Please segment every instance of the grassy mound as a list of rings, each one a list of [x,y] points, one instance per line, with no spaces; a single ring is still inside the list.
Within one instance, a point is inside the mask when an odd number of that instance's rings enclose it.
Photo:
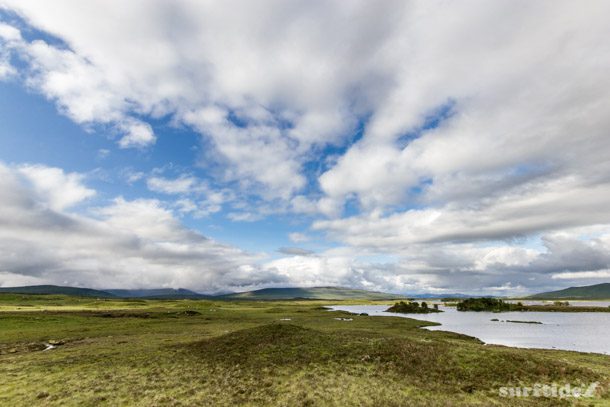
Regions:
[[[406,336],[381,336],[369,331],[353,331],[325,332],[295,325],[275,323],[237,331],[187,345],[187,355],[209,366],[225,369],[239,368],[242,373],[258,374],[264,370],[272,372],[285,371],[291,375],[303,370],[362,371],[362,367],[366,366],[365,372],[417,386],[432,392],[455,393],[472,393],[476,391],[485,391],[511,383],[522,382],[526,383],[586,380],[601,380],[600,376],[593,371],[560,361],[505,347],[487,347],[469,339],[457,339],[453,336],[433,341]]]
[[[337,357],[341,346],[332,336],[319,331],[290,324],[270,324],[248,329],[244,329],[190,345],[188,347],[190,351],[209,362],[246,366],[256,368],[263,366],[299,365],[324,361]]]

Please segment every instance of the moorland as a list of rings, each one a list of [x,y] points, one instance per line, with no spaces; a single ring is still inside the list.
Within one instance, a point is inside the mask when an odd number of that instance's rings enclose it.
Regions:
[[[96,406],[101,405],[173,406],[214,405],[338,406],[342,405],[383,406],[424,405],[428,406],[515,405],[608,405],[610,401],[610,356],[551,350],[518,349],[509,347],[485,345],[475,338],[449,332],[421,330],[430,323],[408,318],[378,317],[330,312],[323,306],[332,304],[327,300],[259,301],[228,301],[198,299],[162,300],[81,297],[62,295],[33,295],[4,293],[0,298],[0,405]],[[499,396],[498,389],[504,386],[527,386],[536,383],[569,383],[576,384],[599,382],[596,397],[591,399],[523,398],[506,399]],[[359,303],[376,303],[368,300]]]

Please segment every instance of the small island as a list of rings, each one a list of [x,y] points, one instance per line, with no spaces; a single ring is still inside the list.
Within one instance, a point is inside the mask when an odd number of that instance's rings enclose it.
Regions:
[[[427,303],[423,301],[420,303],[413,301],[406,302],[400,301],[395,304],[391,307],[386,310],[386,312],[406,313],[413,314],[422,314],[444,312],[438,309],[438,305],[434,303],[433,307],[429,307]]]
[[[500,299],[488,297],[472,298],[465,299],[456,304],[457,311],[493,312],[526,311],[535,312],[610,312],[610,307],[590,306],[570,306],[569,302],[565,301],[557,301],[552,304],[544,305],[525,305],[520,302],[514,303],[506,302]]]
[[[515,304],[509,303],[499,299],[488,297],[484,297],[482,298],[468,298],[457,303],[456,307],[458,311],[481,311],[494,312],[517,311],[521,311],[524,306],[520,303]]]

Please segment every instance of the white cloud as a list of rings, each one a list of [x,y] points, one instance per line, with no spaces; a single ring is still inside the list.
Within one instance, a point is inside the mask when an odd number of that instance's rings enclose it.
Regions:
[[[308,236],[302,233],[297,232],[293,232],[288,234],[289,240],[295,243],[300,243],[309,241],[310,239]]]
[[[1,51],[0,52],[0,80],[4,80],[14,75],[16,71],[15,70],[12,65],[11,65],[7,55],[3,55]]]
[[[594,283],[604,279],[610,266],[610,234],[605,227],[579,228],[543,236],[543,248],[532,249],[500,242],[483,246],[473,243],[414,243],[399,250],[400,255],[380,258],[376,247],[342,247],[318,253],[296,248],[284,248],[280,250],[286,257],[270,261],[209,239],[183,226],[167,205],[157,200],[145,199],[129,200],[119,197],[108,205],[90,209],[92,216],[77,215],[66,210],[91,196],[93,191],[82,184],[81,175],[39,165],[12,167],[0,165],[0,271],[0,285],[50,283],[99,287],[187,287],[208,292],[275,286],[306,286],[337,285],[396,292],[430,292],[443,293],[459,291],[483,293],[495,291],[510,292],[555,288],[548,280],[575,282],[584,278]],[[61,192],[71,191],[58,201]]]
[[[606,279],[610,278],[610,270],[599,270],[597,271],[568,272],[553,274],[552,277],[554,279],[558,279],[562,280],[565,279],[569,280],[592,279]]]
[[[22,15],[28,22],[64,40],[70,48],[63,50],[41,41],[25,42],[16,50],[30,59],[29,83],[55,101],[65,113],[79,123],[112,123],[124,134],[118,143],[123,147],[150,145],[155,140],[151,128],[136,117],[171,115],[175,121],[189,124],[202,133],[213,151],[201,161],[205,164],[211,157],[222,165],[224,180],[235,181],[269,199],[289,199],[307,184],[302,165],[318,158],[318,148],[327,144],[345,144],[360,121],[368,117],[363,138],[334,165],[319,178],[325,197],[316,210],[336,217],[345,200],[356,198],[366,211],[401,204],[422,179],[432,179],[436,198],[447,199],[455,179],[468,186],[478,182],[474,193],[495,188],[498,180],[485,174],[533,164],[551,166],[555,171],[584,170],[582,163],[599,163],[606,148],[609,49],[602,40],[610,33],[604,18],[609,9],[608,2],[592,1],[585,8],[570,2],[472,2],[447,4],[443,2],[325,3],[235,2],[233,6],[177,1],[167,5],[138,1],[123,4],[93,1],[75,8],[70,1],[56,1],[52,6],[33,1],[4,1],[4,5]],[[437,129],[425,130],[426,117],[449,103],[455,115]],[[399,141],[402,134],[419,132],[419,140]],[[18,38],[13,28],[5,28],[10,38]]]
[[[178,195],[181,197],[175,201],[175,206],[181,214],[190,214],[196,218],[201,218],[222,210],[224,204],[234,199],[233,195],[230,191],[225,189],[216,191],[212,189],[203,181],[191,175],[187,175],[183,174],[176,178],[166,178],[158,175],[152,176],[147,179],[147,186],[149,190],[160,193],[170,195]]]
[[[107,158],[110,154],[111,153],[109,149],[99,149],[97,153],[97,155],[99,159],[103,159]]]
[[[566,172],[582,174],[581,187],[587,187],[590,174],[607,167],[607,161],[601,152],[609,147],[607,134],[610,128],[607,97],[610,87],[604,73],[610,64],[608,45],[598,41],[610,33],[599,12],[608,12],[608,3],[594,2],[586,8],[579,8],[568,2],[538,3],[509,2],[491,3],[482,2],[443,4],[441,10],[435,2],[417,3],[405,26],[404,71],[386,102],[374,112],[362,140],[341,157],[337,165],[320,177],[321,186],[330,198],[340,201],[354,193],[365,210],[373,210],[410,201],[409,191],[425,180],[432,182],[429,199],[450,203],[458,191],[464,191],[462,197],[472,206],[487,193],[502,193],[508,179],[520,184],[539,174],[538,168],[547,168],[547,178],[561,178]],[[420,130],[428,117],[449,104],[454,114],[435,129]],[[409,131],[415,140],[401,142],[401,137]]]
[[[84,176],[77,173],[65,173],[62,169],[40,165],[22,165],[18,167],[18,173],[27,179],[32,185],[34,190],[43,202],[47,203],[49,207],[55,210],[60,210],[68,208],[85,200],[94,196],[96,192],[83,184]]]
[[[136,117],[172,114],[176,121],[191,124],[209,140],[217,159],[224,163],[226,180],[240,180],[246,189],[262,184],[261,194],[273,198],[288,198],[306,184],[301,165],[311,158],[312,148],[329,143],[343,143],[347,133],[357,125],[357,117],[368,110],[372,101],[377,100],[392,81],[381,62],[393,54],[383,43],[400,23],[401,3],[397,2],[381,7],[363,3],[346,6],[314,4],[308,6],[270,1],[254,5],[248,2],[237,2],[232,6],[182,1],[167,5],[133,1],[130,5],[95,2],[75,8],[72,3],[59,1],[50,8],[37,2],[7,0],[2,4],[23,16],[27,22],[64,40],[70,49],[60,49],[41,41],[23,44],[16,52],[27,55],[31,63],[30,84],[58,103],[62,111],[79,123],[110,123],[128,134],[119,141],[122,147],[149,144],[154,138],[141,122],[135,130],[131,124]]]
[[[209,199],[196,201],[186,198],[182,198],[184,199],[179,199],[174,203],[180,213],[186,214],[190,214],[196,218],[202,218],[221,211],[223,201],[216,203],[213,199]]]
[[[152,191],[168,194],[183,194],[192,192],[194,188],[198,185],[198,181],[193,176],[182,176],[175,179],[169,179],[161,177],[152,177],[147,180],[147,186]]]
[[[0,272],[0,287],[11,287],[33,285],[40,285],[45,283],[45,281],[38,278],[17,274],[6,272]]]
[[[84,57],[69,50],[59,49],[41,41],[34,41],[30,43],[22,42],[15,46],[30,62],[32,71],[27,80],[28,85],[39,90],[48,98],[56,101],[61,111],[76,122],[84,124],[100,123],[105,124],[114,124],[116,128],[122,135],[119,141],[120,148],[143,147],[154,142],[155,138],[150,125],[130,117],[129,113],[132,109],[126,95],[116,91],[116,87],[121,86],[121,83],[110,83],[111,76],[100,67],[93,64]]]
[[[16,69],[11,65],[9,48],[15,43],[21,41],[21,34],[17,29],[7,24],[0,22],[0,80],[4,80],[16,74]]]
[[[152,128],[149,124],[140,122],[135,120],[122,120],[118,126],[119,128],[124,134],[119,141],[119,145],[121,148],[140,147],[144,147],[154,143],[156,138],[153,132]]]
[[[610,215],[606,209],[610,206],[610,182],[592,186],[592,181],[570,176],[556,180],[530,182],[513,189],[504,191],[500,196],[481,197],[477,200],[468,200],[465,204],[454,201],[438,207],[430,207],[422,209],[413,209],[386,216],[378,212],[343,219],[319,221],[313,224],[315,229],[328,231],[336,238],[355,246],[371,247],[386,251],[400,249],[414,243],[420,243],[442,241],[483,241],[491,239],[510,239],[551,230],[610,223]]]
[[[131,185],[143,179],[146,175],[144,172],[140,171],[135,171],[135,170],[131,168],[127,168],[123,170],[122,169],[121,176],[127,183],[127,184]]]
[[[352,273],[351,264],[353,260],[347,257],[311,256],[296,255],[298,256],[286,257],[270,262],[265,265],[267,269],[285,277],[287,281],[300,286],[338,286],[345,285],[346,277],[352,277]]]
[[[247,212],[231,212],[227,214],[227,218],[233,221],[238,222],[253,222],[261,220],[264,216],[265,215],[261,213]]]
[[[3,41],[12,42],[19,41],[22,39],[20,31],[14,27],[10,25],[0,22],[0,37]]]
[[[259,284],[282,282],[281,278],[260,269],[257,263],[261,258],[230,246],[218,243],[184,227],[160,201],[142,199],[130,201],[118,197],[109,205],[96,208],[93,216],[77,215],[64,210],[93,192],[75,183],[83,178],[73,174],[65,174],[61,169],[38,166],[11,168],[0,163],[0,236],[0,285],[27,283],[49,283],[97,287],[188,287],[207,292]],[[47,182],[41,191],[35,183],[43,179]],[[58,197],[67,191],[70,197],[58,201]],[[23,175],[35,181],[31,185],[23,179]]]
[[[609,48],[601,39],[609,34],[605,18],[609,3],[595,0],[583,8],[571,2],[472,2],[447,4],[443,2],[325,3],[235,2],[234,6],[178,1],[168,5],[137,1],[123,4],[93,1],[77,8],[69,0],[43,5],[35,1],[4,1],[4,6],[14,10],[32,24],[64,40],[71,49],[60,49],[42,41],[24,42],[16,49],[30,60],[29,83],[55,101],[65,113],[79,123],[112,123],[125,134],[118,143],[123,147],[150,145],[155,140],[150,126],[134,117],[172,115],[176,121],[192,125],[204,135],[223,165],[226,180],[239,180],[245,188],[263,184],[262,196],[289,198],[305,186],[303,164],[315,157],[318,146],[345,143],[362,118],[369,117],[362,140],[339,159],[338,164],[319,179],[328,198],[319,209],[328,215],[337,215],[341,202],[354,194],[366,210],[400,203],[423,177],[436,181],[462,174],[465,182],[489,170],[503,170],[530,163],[546,163],[562,168],[580,167],[585,158],[598,162],[606,139]],[[429,132],[422,127],[427,116],[451,100],[456,114],[447,124]],[[401,135],[419,130],[424,134],[406,146],[395,143]],[[4,27],[8,37],[18,38],[14,29]],[[557,144],[565,148],[549,154]]]

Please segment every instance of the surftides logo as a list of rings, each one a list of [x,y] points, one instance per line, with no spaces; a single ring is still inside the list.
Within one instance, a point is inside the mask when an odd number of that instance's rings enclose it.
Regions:
[[[589,384],[573,385],[569,383],[561,385],[555,383],[551,384],[543,384],[537,383],[530,387],[503,387],[499,388],[499,397],[532,397],[563,398],[593,398],[596,394],[596,390],[599,385],[599,382],[594,382]]]

